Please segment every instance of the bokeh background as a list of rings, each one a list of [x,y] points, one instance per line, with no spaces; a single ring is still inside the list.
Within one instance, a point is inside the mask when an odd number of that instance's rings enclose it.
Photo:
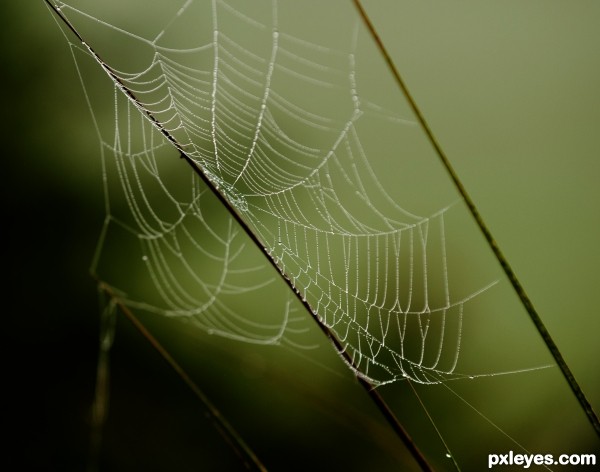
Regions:
[[[598,289],[600,257],[600,162],[597,146],[600,134],[600,30],[600,6],[593,2],[426,3],[381,1],[364,3],[417,101],[593,405],[600,409]],[[18,459],[41,470],[85,470],[89,462],[91,412],[98,355],[99,313],[97,291],[88,271],[104,216],[98,146],[67,44],[42,0],[34,2],[3,2],[3,50],[5,209],[3,228],[6,275],[5,333],[9,343],[7,391],[15,395],[6,411],[16,444],[26,449]],[[243,345],[188,329],[185,325],[149,317],[145,321],[273,470],[321,470],[334,467],[349,470],[402,470],[414,467],[363,391],[327,346],[310,360],[281,349]],[[111,357],[111,401],[99,463],[100,470],[237,470],[242,468],[205,416],[204,410],[182,382],[125,319],[119,318],[115,345]],[[478,380],[473,388],[458,385],[457,390],[514,436],[527,441],[532,452],[597,452],[598,443],[556,371]],[[419,389],[465,470],[476,470],[488,454],[512,447],[450,393]],[[513,350],[526,361],[521,368],[547,360],[526,318],[497,343],[494,324],[469,332],[473,357],[487,358],[492,344],[502,358]],[[453,230],[457,260],[463,260],[467,279],[501,277],[469,219],[459,213]],[[411,393],[396,386],[383,392],[437,466],[447,468],[441,451]],[[491,320],[523,315],[507,287],[483,302]],[[335,18],[335,8],[344,8],[340,18],[350,18],[354,11],[344,2],[330,4],[327,12],[313,13],[314,4],[298,20],[297,35],[314,14]],[[412,205],[434,205],[438,183],[422,183],[414,193]],[[377,89],[388,73],[375,57],[372,68],[362,67]],[[122,6],[127,23],[143,22],[152,13]],[[393,188],[395,177],[389,159],[377,162],[385,184]]]

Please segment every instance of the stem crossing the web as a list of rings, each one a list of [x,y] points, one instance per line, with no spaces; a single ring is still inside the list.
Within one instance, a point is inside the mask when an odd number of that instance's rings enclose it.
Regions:
[[[393,430],[423,471],[433,471],[432,467],[411,437],[396,417],[383,398],[370,382],[360,375],[360,371],[353,360],[337,337],[323,321],[311,305],[270,253],[267,247],[242,217],[238,211],[227,198],[208,177],[203,170],[185,151],[177,140],[143,104],[118,76],[110,66],[105,62],[99,56],[51,0],[44,0],[51,9],[97,61],[117,86],[175,148],[198,176],[202,180],[261,251],[276,270],[333,345],[338,353],[353,370],[359,383],[365,390]],[[161,353],[169,363],[182,377],[191,388],[195,391],[194,387],[186,380],[187,375],[164,349],[157,348],[157,343],[148,332],[146,337]],[[137,318],[133,317],[131,311],[123,311],[140,330],[146,330]]]

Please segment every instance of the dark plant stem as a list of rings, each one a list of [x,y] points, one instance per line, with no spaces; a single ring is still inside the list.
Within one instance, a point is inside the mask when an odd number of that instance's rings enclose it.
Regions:
[[[100,332],[99,341],[99,354],[97,366],[95,392],[92,407],[91,430],[91,439],[89,460],[87,472],[96,472],[99,468],[101,447],[103,436],[103,431],[106,419],[109,401],[110,359],[110,351],[114,340],[115,322],[114,304],[110,298],[107,304],[106,300],[107,296],[98,286],[99,306],[102,307],[101,314]]]
[[[375,42],[398,86],[401,90],[435,152],[441,161],[488,243],[496,258],[513,287],[521,302],[562,372],[564,377],[580,404],[595,432],[600,438],[600,421],[544,324],[523,287],[481,216],[478,210],[441,147],[407,87],[398,70],[359,0],[353,0],[359,14]]]
[[[139,109],[143,111],[147,118],[179,152],[181,156],[218,199],[277,271],[326,336],[331,342],[339,354],[352,368],[355,373],[360,372],[353,360],[332,331],[322,321],[316,312],[269,252],[267,247],[242,217],[237,210],[206,175],[203,170],[185,151],[175,138],[153,115],[115,73],[109,65],[105,63],[89,44],[82,37],[70,22],[50,0],[44,0],[61,20],[87,49],[118,87]],[[424,472],[433,470],[413,440],[393,413],[383,398],[371,383],[357,373],[356,377],[359,383],[363,387],[398,437],[399,437]],[[130,310],[124,312],[140,330],[144,329],[143,325],[134,317]],[[181,369],[162,347],[163,357],[168,356],[169,362],[175,370]],[[125,307],[121,304],[121,310]]]
[[[232,449],[248,470],[254,471],[267,472],[266,468],[236,430],[223,416],[217,408],[213,405],[205,394],[186,372],[160,343],[148,330],[133,313],[120,299],[114,292],[111,287],[101,281],[98,281],[99,289],[103,291],[115,304],[133,325],[161,356],[193,392],[203,405],[208,415],[214,426],[227,443]]]

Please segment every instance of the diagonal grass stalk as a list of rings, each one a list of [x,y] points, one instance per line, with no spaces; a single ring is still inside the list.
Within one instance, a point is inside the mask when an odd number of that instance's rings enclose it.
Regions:
[[[600,438],[600,420],[591,405],[567,364],[533,304],[492,234],[458,176],[407,87],[378,33],[359,0],[353,0],[359,14],[377,46],[399,88],[406,99],[422,129],[466,205],[497,260],[515,291],[520,301],[560,369],[564,377],[596,433]]]
[[[119,298],[109,286],[101,281],[98,281],[99,290],[105,293],[109,298],[111,303],[115,305],[169,365],[192,391],[205,408],[214,426],[226,442],[233,450],[237,456],[248,470],[266,472],[266,468],[241,436],[219,411],[197,384],[151,333],[135,315]]]
[[[270,253],[267,247],[261,240],[226,197],[207,176],[204,171],[184,150],[176,139],[137,98],[133,92],[128,88],[111,68],[95,51],[85,40],[75,27],[50,0],[44,0],[50,8],[77,38],[109,76],[115,84],[136,106],[140,110],[144,112],[145,116],[180,153],[180,157],[186,161],[197,175],[207,186],[231,215],[276,270],[328,339],[342,358],[352,369],[357,379],[395,433],[403,443],[419,466],[424,471],[434,470],[414,441],[374,386],[359,374],[360,370],[331,329],[324,324],[315,310]],[[182,369],[151,335],[127,307],[121,303],[117,302],[125,314],[163,356],[182,378],[194,391],[197,387]],[[109,289],[107,285],[100,281],[105,291]]]

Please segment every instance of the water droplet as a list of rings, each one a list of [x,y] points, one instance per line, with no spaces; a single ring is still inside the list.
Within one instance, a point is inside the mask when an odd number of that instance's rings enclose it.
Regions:
[[[452,457],[450,453],[446,453],[445,455],[447,458],[451,458]]]
[[[142,258],[142,260],[146,262],[147,260],[148,262],[148,256],[144,255]]]

